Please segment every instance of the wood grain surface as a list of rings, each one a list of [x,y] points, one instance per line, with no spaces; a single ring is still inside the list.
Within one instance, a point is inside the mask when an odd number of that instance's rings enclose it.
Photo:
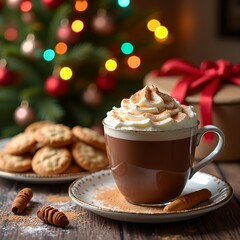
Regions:
[[[38,240],[58,239],[65,240],[85,239],[124,240],[130,240],[137,239],[141,240],[158,239],[168,240],[173,239],[187,239],[191,240],[214,239],[222,240],[231,239],[240,239],[240,162],[230,162],[224,163],[220,162],[216,162],[205,167],[202,171],[209,173],[226,181],[233,187],[234,192],[234,196],[227,204],[220,208],[204,215],[193,219],[177,222],[168,223],[150,224],[129,223],[125,222],[111,220],[97,215],[82,208],[76,204],[69,198],[67,193],[70,183],[60,184],[32,184],[19,182],[0,178],[0,240],[20,240],[25,239]],[[41,220],[36,217],[36,211],[44,205],[47,205],[55,207],[65,212],[71,223],[65,228],[60,228],[45,224]],[[25,187],[31,187],[34,193],[33,200],[22,216],[16,216],[12,214],[10,210],[11,204],[18,191]]]

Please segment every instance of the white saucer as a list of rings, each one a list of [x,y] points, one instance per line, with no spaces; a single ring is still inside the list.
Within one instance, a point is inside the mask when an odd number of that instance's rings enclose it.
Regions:
[[[120,193],[117,197],[117,201],[114,201],[113,197],[102,199],[104,198],[98,196],[104,196],[104,191],[113,190],[118,191],[110,170],[104,170],[88,175],[74,181],[70,186],[68,192],[72,200],[82,207],[99,215],[111,219],[131,222],[148,223],[156,223],[180,221],[197,217],[214,210],[226,204],[231,199],[233,192],[232,187],[224,181],[214,176],[201,172],[197,172],[187,184],[182,194],[186,194],[190,192],[205,188],[210,189],[212,196],[210,200],[190,210],[179,211],[168,213],[163,213],[162,208],[154,207],[153,208],[137,206],[126,202],[126,201]]]

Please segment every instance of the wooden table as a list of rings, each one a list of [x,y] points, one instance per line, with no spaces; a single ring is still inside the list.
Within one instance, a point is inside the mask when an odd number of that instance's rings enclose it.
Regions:
[[[221,178],[229,183],[233,188],[234,192],[234,196],[227,204],[220,208],[204,215],[193,219],[179,222],[151,224],[130,223],[112,220],[97,215],[82,208],[74,203],[68,196],[67,191],[70,183],[66,184],[43,185],[23,183],[0,178],[0,240],[40,239],[44,240],[53,239],[69,240],[82,239],[111,239],[118,240],[127,239],[131,240],[136,239],[162,239],[166,240],[171,239],[192,239],[196,240],[209,239],[223,240],[230,239],[240,239],[240,163],[224,163],[216,162],[204,168],[203,171]],[[51,204],[59,209],[64,209],[70,221],[69,227],[63,229],[45,224],[36,217],[36,210],[44,204]],[[33,200],[24,215],[20,216],[13,215],[10,210],[11,204],[17,193],[22,187],[31,187],[34,192]]]

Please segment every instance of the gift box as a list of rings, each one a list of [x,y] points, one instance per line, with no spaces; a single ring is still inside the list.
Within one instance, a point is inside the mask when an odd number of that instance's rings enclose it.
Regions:
[[[153,71],[146,75],[144,79],[144,85],[154,85],[158,87],[161,92],[164,92],[174,97],[174,94],[183,98],[181,103],[194,106],[196,112],[200,121],[200,127],[210,123],[220,128],[224,133],[226,141],[224,149],[217,159],[218,160],[227,161],[240,160],[240,117],[240,78],[234,76],[236,82],[221,81],[219,71],[217,77],[209,79],[220,79],[217,89],[213,90],[206,90],[205,87],[212,82],[205,82],[203,88],[199,87],[195,89],[195,91],[186,92],[187,86],[179,82],[184,81],[184,77],[179,75],[171,76],[179,72],[179,69],[176,71],[170,71],[168,66],[167,70]],[[196,159],[203,159],[216,145],[218,136],[212,135],[212,139],[208,140],[203,138],[196,150]],[[209,104],[212,106],[204,106],[204,94],[206,94],[205,99],[210,100]],[[195,80],[191,80],[192,83],[197,79],[202,78],[203,71],[201,71],[201,75],[195,76]],[[210,122],[203,120],[206,118],[205,114],[211,114],[210,118]],[[205,109],[211,109],[211,112],[207,113]],[[190,75],[183,71],[185,75],[189,78]],[[225,73],[224,78],[228,77]],[[191,88],[189,84],[187,88]],[[172,64],[170,68],[172,70]],[[186,91],[183,93],[180,91]],[[239,72],[240,74],[240,67]]]

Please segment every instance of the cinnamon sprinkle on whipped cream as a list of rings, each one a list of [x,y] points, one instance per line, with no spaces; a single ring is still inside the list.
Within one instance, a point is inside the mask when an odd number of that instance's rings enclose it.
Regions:
[[[114,128],[119,129],[126,130],[157,131],[173,130],[192,127],[197,126],[198,123],[197,116],[192,106],[181,105],[178,101],[169,95],[164,93],[160,92],[157,87],[152,85],[153,86],[146,86],[141,90],[132,95],[130,98],[126,98],[121,101],[121,107],[113,107],[113,109],[107,113],[107,117],[104,119],[104,123]]]

